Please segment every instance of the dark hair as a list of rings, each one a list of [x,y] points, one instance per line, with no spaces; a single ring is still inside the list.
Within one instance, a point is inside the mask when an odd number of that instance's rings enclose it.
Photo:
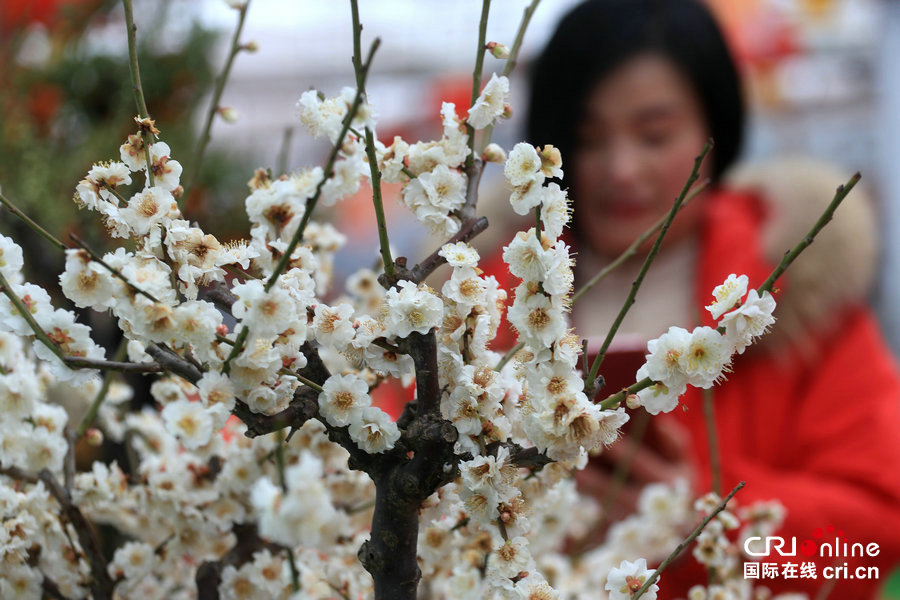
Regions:
[[[715,147],[713,158],[712,178],[717,179],[736,158],[740,148],[743,131],[744,109],[740,83],[736,68],[719,28],[707,7],[697,0],[589,0],[577,6],[562,19],[550,41],[531,70],[531,94],[527,119],[527,140],[535,145],[552,144],[561,150],[564,160],[571,157],[576,145],[576,128],[584,113],[584,103],[596,84],[618,66],[639,54],[654,53],[671,60],[688,78],[700,99]]]

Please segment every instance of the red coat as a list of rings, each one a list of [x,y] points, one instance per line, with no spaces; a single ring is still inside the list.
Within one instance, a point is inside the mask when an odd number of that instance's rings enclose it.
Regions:
[[[823,568],[846,565],[853,576],[857,566],[879,568],[879,579],[841,579],[828,597],[837,600],[866,600],[872,598],[900,559],[900,378],[894,359],[884,343],[870,310],[855,304],[834,315],[830,336],[810,334],[818,359],[811,361],[797,349],[785,346],[773,352],[748,351],[736,357],[727,381],[713,388],[724,494],[740,481],[747,483],[735,498],[741,507],[759,500],[778,499],[787,509],[787,518],[777,534],[790,542],[790,536],[797,536],[797,557],[761,558],[761,562],[816,562],[816,579],[761,579],[757,582],[777,592],[807,592],[812,599],[824,583]],[[750,195],[717,191],[706,198],[695,287],[696,304],[706,326],[715,324],[703,306],[712,302],[711,291],[731,273],[748,274],[751,286],[759,286],[775,266],[764,261],[759,238],[765,217],[762,202]],[[690,388],[681,401],[686,408],[653,418],[674,419],[686,428],[691,437],[697,477],[695,492],[699,495],[711,490],[711,475],[701,391]],[[846,542],[877,543],[880,549],[876,557],[828,559],[808,558],[799,547],[806,540],[834,542],[828,528],[844,532]],[[706,582],[706,574],[687,552],[662,575],[659,599],[684,598],[691,585]],[[498,261],[484,266],[511,292],[517,282]],[[790,284],[790,269],[776,286],[785,290]],[[497,347],[516,342],[503,331]]]
[[[849,574],[855,575],[856,566],[879,567],[879,579],[838,579],[829,597],[842,600],[871,599],[900,559],[900,375],[870,311],[859,305],[847,307],[834,316],[836,334],[821,336],[812,333],[817,359],[810,363],[797,349],[784,348],[779,352],[749,352],[736,358],[727,382],[713,389],[724,492],[743,480],[747,486],[735,496],[743,507],[757,500],[779,499],[787,509],[787,517],[777,536],[797,538],[798,557],[761,558],[761,562],[796,562],[812,560],[798,550],[802,541],[833,542],[826,530],[843,531],[847,542],[878,543],[880,550],[876,557],[815,559],[817,579],[776,579],[759,581],[774,591],[806,591],[812,598],[823,583],[823,568],[847,563]],[[707,200],[695,294],[700,308],[711,300],[711,290],[731,273],[747,273],[752,285],[759,285],[773,268],[761,259],[760,234],[764,217],[754,197],[720,192]],[[689,411],[676,410],[663,417],[677,420],[689,430],[695,451],[699,493],[711,488],[711,479],[706,431],[699,389],[690,389],[683,399]],[[692,581],[685,581],[686,569],[662,577],[665,597],[673,597],[672,582],[683,596]],[[778,287],[790,287],[789,269]],[[708,325],[714,324],[708,312],[701,309]]]

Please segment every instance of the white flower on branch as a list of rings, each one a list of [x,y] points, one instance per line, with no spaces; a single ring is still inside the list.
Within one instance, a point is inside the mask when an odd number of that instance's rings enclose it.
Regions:
[[[534,562],[528,547],[528,540],[524,537],[518,536],[502,543],[493,549],[488,560],[488,577],[492,579],[497,578],[512,578],[518,576],[522,572],[534,569]]]
[[[686,350],[679,358],[679,364],[686,377],[687,383],[696,387],[707,389],[713,386],[715,382],[723,377],[723,371],[727,369],[731,354],[731,348],[726,339],[719,332],[712,328],[703,326],[695,328],[691,334],[690,340]]]
[[[541,201],[541,217],[545,235],[555,240],[560,237],[564,228],[570,221],[572,212],[572,208],[566,192],[560,188],[557,183],[552,182],[542,189],[543,197]]]
[[[87,252],[79,249],[67,249],[66,255],[65,271],[59,276],[62,292],[79,307],[90,307],[100,311],[105,310],[110,302],[114,302],[113,285],[109,271],[102,267],[91,259]]]
[[[141,236],[147,235],[154,226],[161,223],[165,217],[178,215],[177,203],[169,190],[159,186],[155,186],[144,190],[134,195],[128,202],[127,206],[119,211],[121,219],[125,221],[134,235]]]
[[[509,98],[509,82],[506,76],[498,76],[494,72],[490,79],[473,105],[468,112],[467,122],[476,130],[485,128],[493,123],[495,119],[503,114]]]
[[[12,239],[0,234],[0,272],[6,280],[12,283],[19,283],[21,276],[21,270],[23,266],[23,255],[21,247],[16,244]]]
[[[518,292],[527,284],[522,284],[517,288],[515,300],[508,313],[509,322],[514,326],[524,341],[535,348],[547,348],[566,331],[567,320],[562,309],[553,305],[551,298],[539,292],[528,297]]]
[[[182,173],[182,165],[177,161],[170,158],[171,151],[168,145],[164,142],[158,142],[150,145],[151,163],[150,169],[153,171],[155,185],[172,192],[179,186],[179,180]]]
[[[382,453],[393,448],[395,443],[400,437],[400,432],[397,426],[384,411],[376,407],[369,406],[349,423],[349,435],[359,448],[368,453],[373,454]]]
[[[169,403],[162,409],[162,414],[167,430],[181,441],[185,448],[192,450],[208,444],[213,433],[213,422],[211,417],[207,412],[202,403],[185,400],[178,400]]]
[[[196,385],[202,401],[207,408],[218,405],[222,405],[230,412],[233,408],[235,404],[234,388],[228,376],[220,372],[214,370],[206,371]]]
[[[647,345],[649,353],[646,358],[646,375],[653,380],[664,383],[668,389],[679,389],[687,383],[687,378],[682,369],[682,357],[688,352],[688,348],[691,342],[691,334],[683,328],[672,325],[666,333],[654,340],[650,340]]]
[[[361,420],[363,411],[371,405],[371,399],[366,382],[354,375],[343,375],[337,374],[328,378],[322,386],[322,391],[317,398],[320,412],[329,424],[335,427],[342,427]]]
[[[292,319],[296,310],[295,304],[289,293],[278,286],[272,288],[267,292],[264,288],[264,283],[259,280],[252,280],[235,285],[231,291],[239,298],[232,307],[233,315],[254,333],[260,335],[270,335],[280,333],[285,327],[286,323]]]
[[[533,184],[539,186],[543,184],[545,178],[541,170],[542,163],[536,149],[530,144],[521,142],[516,144],[510,152],[504,167],[504,174],[510,185],[516,188],[529,186]],[[516,210],[518,214],[527,214]]]
[[[464,242],[456,242],[451,244],[445,244],[439,251],[439,255],[447,260],[452,267],[469,267],[473,268],[477,267],[480,257],[478,252],[471,246]]]
[[[655,382],[654,384],[636,393],[641,406],[643,406],[648,413],[655,415],[672,411],[678,404],[678,399],[687,390],[687,384],[683,383],[678,387],[670,387],[661,382]],[[638,371],[636,375],[636,380],[640,381],[647,377],[647,365],[643,365]]]
[[[156,560],[153,547],[146,543],[133,541],[126,543],[117,549],[108,567],[109,575],[114,578],[123,578],[128,582],[132,583],[150,573],[155,566]]]
[[[715,299],[713,303],[705,307],[712,315],[713,319],[717,320],[725,313],[733,308],[747,292],[749,277],[745,275],[730,274],[723,283],[713,289],[712,293]]]
[[[726,330],[726,337],[737,353],[742,354],[748,345],[756,338],[764,334],[775,321],[773,314],[776,304],[775,300],[767,290],[760,296],[756,289],[751,289],[748,293],[746,300],[742,306],[724,315],[720,321],[720,326],[724,326]]]
[[[385,324],[389,332],[399,337],[404,338],[414,331],[423,334],[428,333],[432,328],[439,327],[443,318],[443,302],[425,286],[420,286],[410,281],[404,280],[397,283],[397,287],[387,291],[385,298],[387,313]]]
[[[610,600],[630,600],[652,574],[652,570],[648,569],[646,559],[640,558],[633,562],[624,559],[618,567],[612,569],[609,573],[605,587],[610,593]],[[644,593],[641,597],[647,600],[656,600],[659,585],[654,582]]]

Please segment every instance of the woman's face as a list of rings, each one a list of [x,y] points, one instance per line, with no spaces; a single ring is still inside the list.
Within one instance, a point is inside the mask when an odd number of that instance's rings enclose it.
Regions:
[[[673,64],[665,58],[647,54],[631,59],[600,81],[588,97],[584,119],[578,127],[573,186],[576,214],[581,234],[596,253],[608,256],[618,255],[665,213],[669,210],[692,170],[694,160],[710,135],[700,101],[689,82]],[[699,202],[694,201],[678,214],[667,235],[667,241],[674,241],[689,234],[699,222]]]

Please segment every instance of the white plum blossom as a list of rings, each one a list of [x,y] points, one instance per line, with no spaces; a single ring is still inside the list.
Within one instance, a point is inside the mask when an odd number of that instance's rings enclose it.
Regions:
[[[169,214],[178,212],[177,205],[174,198],[169,190],[159,186],[155,186],[144,190],[136,194],[128,201],[128,205],[119,212],[121,218],[128,226],[133,234],[139,236],[147,235],[154,226],[161,223]]]
[[[0,272],[7,281],[14,283],[18,283],[18,279],[23,266],[23,255],[21,247],[16,244],[12,239],[0,234]]]
[[[655,381],[662,382],[669,388],[677,389],[687,383],[687,378],[683,371],[683,358],[687,352],[692,338],[691,333],[681,327],[671,326],[667,332],[658,338],[648,342],[648,349],[649,353],[646,357],[646,376]]]
[[[698,387],[707,389],[720,379],[730,360],[731,348],[724,336],[714,329],[704,326],[695,328],[692,333],[686,351],[679,357],[679,364],[689,384]]]
[[[372,404],[368,391],[368,386],[365,381],[354,375],[343,375],[337,374],[328,378],[322,386],[322,391],[318,397],[319,410],[329,424],[335,427],[340,427],[348,425],[355,421],[361,420],[363,411]]]
[[[234,387],[228,375],[214,370],[211,370],[204,373],[196,385],[203,403],[208,408],[219,405],[223,406],[230,412],[233,408],[235,404],[235,400]]]
[[[715,287],[712,292],[715,300],[712,304],[705,307],[712,315],[713,319],[717,320],[725,313],[733,308],[747,292],[749,279],[747,275],[742,275],[738,276],[732,272],[723,283]]]
[[[554,306],[550,298],[542,294],[534,294],[525,300],[518,292],[514,303],[508,313],[508,319],[523,338],[535,348],[548,347],[565,332],[567,321],[561,308]]]
[[[443,318],[443,302],[425,286],[419,286],[410,281],[403,280],[397,283],[397,287],[388,290],[385,296],[385,300],[387,307],[386,327],[394,335],[404,338],[415,332],[422,334],[428,333],[432,328],[439,327]]]
[[[233,292],[238,298],[232,308],[234,316],[239,319],[257,335],[268,335],[280,333],[293,316],[295,308],[293,300],[287,291],[277,286],[265,291],[263,282],[259,280],[251,280],[244,283],[238,284],[232,288]]]
[[[108,567],[110,575],[115,579],[121,577],[127,580],[134,581],[139,579],[151,572],[156,562],[156,558],[153,547],[146,543],[132,541],[126,543],[117,549]]]
[[[384,411],[377,407],[369,406],[364,409],[349,423],[349,435],[359,448],[368,453],[373,454],[382,453],[393,448],[395,443],[400,437],[400,432],[397,426]]]
[[[532,185],[541,186],[544,180],[544,176],[541,171],[541,159],[533,145],[523,142],[516,144],[507,159],[504,169],[505,178],[514,188],[525,187]],[[527,213],[517,211],[519,215]]]
[[[724,326],[726,330],[726,336],[736,352],[742,354],[748,345],[756,338],[764,334],[775,321],[773,314],[776,304],[775,300],[767,290],[760,296],[754,288],[748,292],[746,300],[742,306],[724,315],[720,321],[720,326]]]
[[[686,391],[687,386],[686,382],[677,387],[670,387],[661,382],[654,382],[652,385],[637,392],[640,405],[644,407],[647,412],[653,415],[672,411],[678,404],[679,397]],[[636,375],[636,380],[640,381],[647,377],[647,365],[645,364],[638,371]]]
[[[652,574],[653,570],[648,569],[646,559],[640,558],[633,562],[624,559],[618,567],[613,568],[609,573],[605,587],[610,593],[610,600],[630,600]],[[650,600],[655,600],[659,587],[655,582],[644,593],[641,597]]]
[[[458,209],[465,203],[466,185],[466,176],[455,169],[451,169],[444,165],[438,165],[433,170],[419,175],[417,180],[421,185],[430,205],[445,214]]]
[[[166,428],[170,433],[178,438],[187,449],[196,449],[207,444],[213,432],[213,420],[201,403],[183,399],[166,404],[162,411],[162,416],[166,424]]]
[[[522,536],[517,536],[502,543],[493,550],[488,561],[488,569],[498,576],[508,578],[516,577],[520,573],[534,568],[534,562],[528,548],[528,540]]]
[[[475,249],[465,242],[456,242],[443,245],[439,252],[440,256],[446,259],[449,264],[453,267],[477,267],[479,260],[479,253]]]
[[[475,129],[482,129],[493,123],[495,119],[503,114],[508,101],[509,91],[509,82],[506,76],[498,76],[494,72],[490,79],[473,105],[468,112],[467,122]]]

